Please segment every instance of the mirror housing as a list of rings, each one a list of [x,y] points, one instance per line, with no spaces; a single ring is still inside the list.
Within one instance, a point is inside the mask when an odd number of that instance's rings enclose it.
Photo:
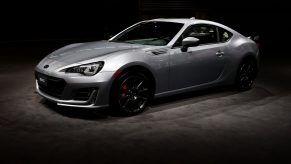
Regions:
[[[187,37],[183,39],[182,42],[182,46],[181,50],[182,52],[186,52],[188,49],[188,47],[192,47],[200,45],[199,44],[199,39],[194,37]]]

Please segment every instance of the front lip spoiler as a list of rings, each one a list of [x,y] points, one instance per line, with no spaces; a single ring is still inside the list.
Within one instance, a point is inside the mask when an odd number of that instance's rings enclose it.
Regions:
[[[60,106],[74,107],[81,108],[99,108],[108,107],[108,105],[100,106],[96,106],[95,104],[95,100],[97,96],[97,91],[94,90],[93,92],[87,101],[68,100],[64,100],[58,99],[54,97],[48,95],[39,90],[39,88],[37,80],[36,81],[36,90],[38,94],[47,99],[56,103]]]

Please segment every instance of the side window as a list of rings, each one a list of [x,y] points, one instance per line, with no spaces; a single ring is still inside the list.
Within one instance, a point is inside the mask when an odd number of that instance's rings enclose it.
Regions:
[[[174,47],[181,47],[182,45],[182,40],[187,37],[194,37],[199,39],[200,40],[199,44],[207,44],[216,43],[218,42],[217,31],[215,26],[200,24],[196,25],[191,26],[185,30],[179,38],[174,45]]]
[[[220,42],[225,42],[229,40],[232,36],[233,34],[230,32],[224,29],[219,27],[218,30],[219,28],[219,34]]]

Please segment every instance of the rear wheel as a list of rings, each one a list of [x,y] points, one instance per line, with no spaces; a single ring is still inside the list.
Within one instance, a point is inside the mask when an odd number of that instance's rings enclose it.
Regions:
[[[245,59],[241,64],[238,70],[236,81],[236,85],[237,89],[244,91],[247,90],[251,89],[257,74],[257,66],[255,60],[251,59]]]
[[[112,103],[113,107],[118,109],[123,113],[129,115],[133,115],[143,112],[146,107],[149,101],[152,97],[153,90],[151,85],[150,80],[146,75],[145,73],[141,72],[134,71],[130,71],[120,76],[117,80],[113,85],[112,96]]]

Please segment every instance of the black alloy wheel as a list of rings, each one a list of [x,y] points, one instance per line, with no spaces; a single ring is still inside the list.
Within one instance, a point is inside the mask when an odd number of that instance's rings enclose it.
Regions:
[[[255,79],[257,75],[257,66],[255,61],[251,59],[247,59],[243,61],[239,68],[237,78],[236,84],[238,89],[243,91],[251,89]]]
[[[133,115],[143,112],[146,107],[148,103],[152,96],[152,87],[150,84],[149,78],[142,72],[132,71],[124,74],[117,80],[114,86],[113,96],[113,104],[114,108],[118,108],[122,113],[129,115]]]

